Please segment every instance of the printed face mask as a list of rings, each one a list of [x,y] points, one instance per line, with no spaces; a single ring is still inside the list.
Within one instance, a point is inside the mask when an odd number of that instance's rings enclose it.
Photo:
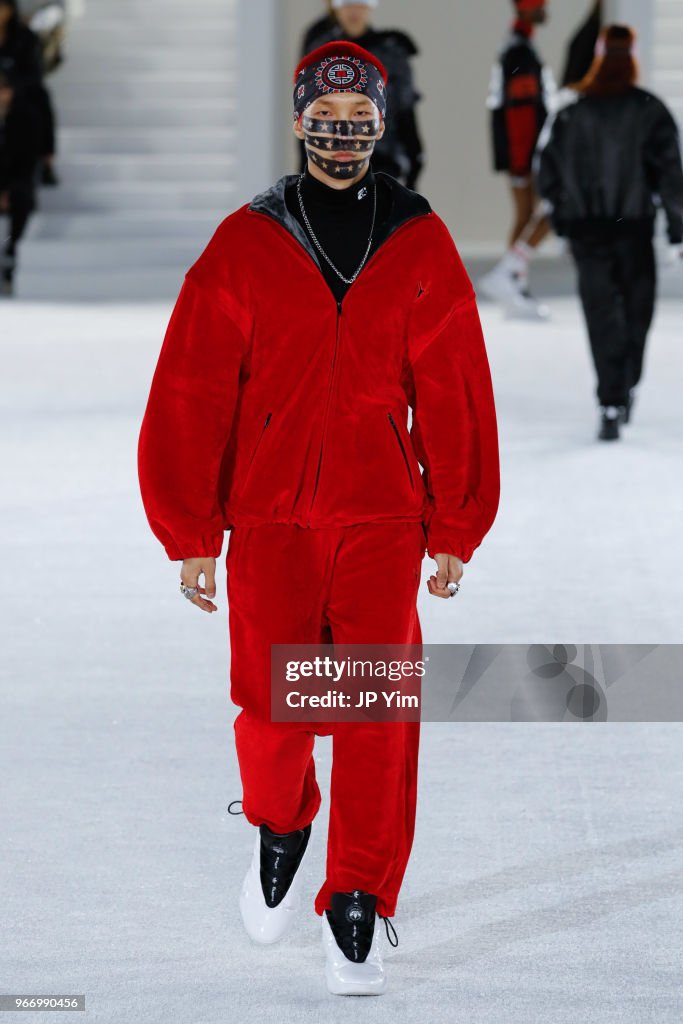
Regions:
[[[366,166],[375,147],[381,123],[379,118],[352,121],[316,118],[304,114],[301,123],[305,136],[306,152],[310,159],[328,175],[341,178],[353,178]],[[341,151],[350,151],[355,157],[343,160],[333,155]]]

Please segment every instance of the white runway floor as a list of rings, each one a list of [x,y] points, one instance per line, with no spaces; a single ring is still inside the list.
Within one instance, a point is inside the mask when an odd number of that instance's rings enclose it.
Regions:
[[[171,305],[75,305],[19,302],[2,305],[1,431],[3,575],[2,806],[0,992],[86,993],[89,1022],[183,1024],[279,1020],[461,1021],[465,1024],[677,1024],[682,1017],[683,881],[683,768],[681,725],[425,725],[415,846],[395,921],[401,945],[387,954],[390,993],[361,1004],[329,997],[324,989],[318,920],[308,906],[298,934],[283,948],[253,949],[242,934],[234,898],[253,845],[251,828],[225,809],[241,792],[232,744],[224,567],[220,564],[217,616],[202,615],[177,595],[177,569],[149,531],[137,493],[137,430]],[[663,301],[651,342],[645,385],[623,444],[599,446],[587,346],[575,300],[554,299],[552,327],[506,323],[490,305],[482,308],[500,419],[504,492],[498,522],[466,570],[461,593],[452,603],[431,598],[423,584],[420,608],[425,642],[680,643],[683,599],[681,376],[683,299]],[[307,875],[310,901],[322,879],[326,803],[316,824]],[[329,742],[318,741],[321,785],[329,769]]]

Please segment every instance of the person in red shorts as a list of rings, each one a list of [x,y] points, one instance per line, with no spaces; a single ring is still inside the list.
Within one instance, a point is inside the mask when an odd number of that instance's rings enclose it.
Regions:
[[[530,260],[551,228],[539,204],[533,183],[532,164],[536,144],[548,114],[553,107],[556,90],[552,72],[542,62],[533,44],[535,28],[547,20],[547,0],[514,0],[515,20],[492,71],[487,105],[491,112],[494,170],[507,173],[514,206],[514,220],[505,257],[479,283],[480,290],[488,297],[501,303],[507,315],[532,320],[546,320],[550,314],[548,308],[534,299],[528,288],[528,269]]]
[[[497,427],[489,364],[472,286],[448,229],[426,198],[372,167],[372,151],[385,126],[387,74],[380,60],[348,39],[319,46],[301,60],[293,75],[293,131],[306,145],[309,160],[302,174],[287,174],[223,220],[203,252],[187,272],[164,338],[140,432],[138,458],[141,493],[151,529],[180,568],[181,590],[201,611],[215,612],[215,561],[230,530],[226,560],[231,654],[230,699],[241,709],[234,724],[245,817],[256,829],[253,856],[238,897],[242,920],[252,941],[271,944],[286,935],[300,901],[301,866],[321,800],[313,755],[315,735],[332,735],[333,759],[326,876],[313,905],[321,918],[328,990],[336,994],[376,994],[385,990],[379,926],[393,916],[411,848],[415,819],[419,722],[278,722],[271,719],[271,643],[422,643],[416,603],[425,548],[437,566],[427,585],[432,596],[452,600],[467,563],[494,522],[500,497]]]

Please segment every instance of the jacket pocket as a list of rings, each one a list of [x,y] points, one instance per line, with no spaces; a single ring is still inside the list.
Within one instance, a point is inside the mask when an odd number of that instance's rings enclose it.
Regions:
[[[245,488],[255,461],[258,451],[272,417],[272,412],[268,412],[261,431],[252,451],[245,475],[243,479],[241,490]]]
[[[414,489],[413,475],[407,453],[404,446],[399,430],[391,412],[387,412],[388,419],[396,438],[403,458],[410,482],[411,488]]]

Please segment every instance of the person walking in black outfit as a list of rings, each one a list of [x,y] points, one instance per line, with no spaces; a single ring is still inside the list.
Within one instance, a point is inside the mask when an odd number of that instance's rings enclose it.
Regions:
[[[379,58],[388,71],[389,81],[387,92],[389,104],[384,134],[377,142],[372,158],[372,169],[392,175],[412,190],[417,190],[418,180],[424,166],[424,149],[417,123],[415,107],[422,95],[416,90],[410,59],[419,52],[413,39],[403,31],[392,29],[375,29],[371,23],[373,10],[378,7],[378,0],[369,0],[359,3],[346,0],[332,0],[328,5],[328,15],[315,22],[305,33],[300,54],[302,58],[313,49],[338,39],[351,40]],[[300,171],[304,170],[307,164],[305,146],[300,145]]]
[[[19,16],[17,0],[0,0],[0,70],[9,76],[15,90],[30,102],[39,131],[40,181],[42,185],[57,185],[58,181],[54,166],[56,143],[56,118],[50,95],[44,81],[45,71],[41,39]]]
[[[320,38],[332,38],[332,34],[339,23],[338,23],[333,5],[332,0],[326,0],[326,4],[327,12],[308,27],[304,34],[301,50],[301,56],[303,56],[316,47],[316,40]]]
[[[0,295],[9,295],[13,294],[13,285],[17,245],[23,234],[30,216],[35,207],[35,175],[40,149],[40,132],[33,110],[25,95],[15,89],[11,80],[4,72],[0,71],[0,216],[6,214],[9,218],[9,235],[4,239],[0,253]]]
[[[544,197],[556,233],[567,238],[577,267],[579,291],[585,315],[598,382],[597,393],[601,411],[600,440],[619,440],[621,425],[630,421],[635,389],[641,379],[646,341],[653,317],[656,291],[656,267],[653,241],[656,212],[660,204],[666,214],[669,240],[676,256],[683,254],[683,173],[677,125],[670,111],[658,97],[637,86],[637,66],[634,56],[635,32],[627,26],[611,25],[600,34],[594,62],[587,76],[575,86],[575,99],[549,120],[540,138],[534,166],[540,194]]]
[[[0,70],[11,76],[17,87],[24,89],[40,83],[42,76],[42,58],[40,41],[37,35],[33,32],[20,20],[16,0],[0,0]]]

